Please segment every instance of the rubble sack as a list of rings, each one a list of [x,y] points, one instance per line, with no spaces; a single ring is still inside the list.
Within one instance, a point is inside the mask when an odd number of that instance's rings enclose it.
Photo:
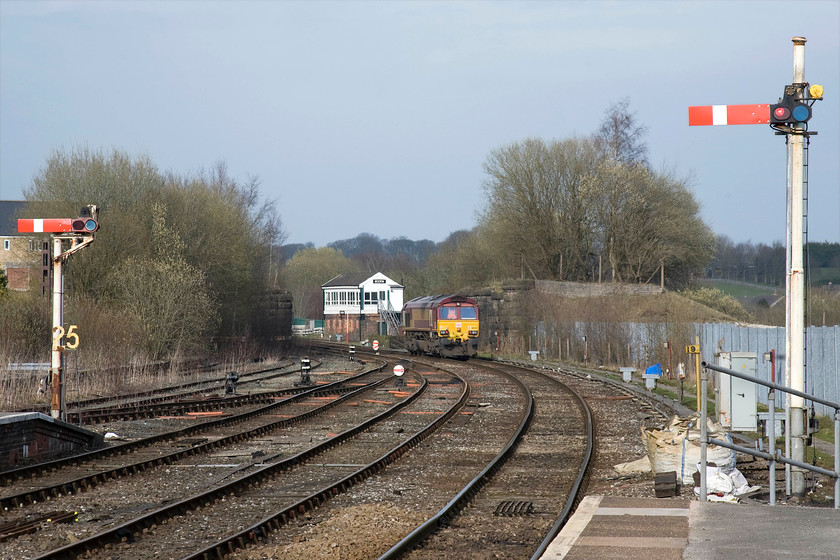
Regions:
[[[647,449],[647,453],[654,473],[674,471],[683,485],[694,485],[693,474],[698,471],[697,466],[700,462],[700,441],[699,414],[687,418],[673,417],[669,425],[662,430],[642,428],[642,437]],[[725,470],[735,468],[735,455],[733,451],[723,447],[707,444],[707,463],[711,463]],[[721,425],[708,420],[707,425],[709,437],[722,440],[730,438]]]

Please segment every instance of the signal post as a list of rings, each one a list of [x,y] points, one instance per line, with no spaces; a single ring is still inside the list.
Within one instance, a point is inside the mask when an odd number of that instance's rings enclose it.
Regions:
[[[76,325],[69,326],[66,331],[63,322],[63,307],[64,285],[63,263],[74,253],[84,248],[94,241],[94,234],[98,229],[98,208],[94,205],[88,205],[81,210],[79,219],[18,219],[18,233],[51,233],[53,273],[52,290],[52,345],[50,374],[51,378],[51,397],[50,414],[54,419],[66,420],[66,393],[64,379],[64,350],[78,348],[79,336],[75,331]],[[64,240],[70,240],[70,248],[65,251],[63,245]]]
[[[787,385],[796,391],[805,393],[805,330],[804,303],[805,291],[804,246],[806,242],[804,225],[805,219],[804,209],[806,144],[816,132],[807,130],[813,104],[823,98],[823,87],[817,84],[809,85],[804,78],[804,37],[793,37],[793,83],[785,86],[783,95],[776,104],[752,105],[722,105],[689,107],[689,126],[744,124],[769,124],[776,134],[785,136],[787,145],[787,202],[786,213],[787,253],[785,353],[788,375]],[[801,463],[805,463],[805,410],[803,397],[788,395],[790,421],[787,441],[789,458]],[[797,496],[805,496],[805,470],[792,467],[788,481],[788,493]]]

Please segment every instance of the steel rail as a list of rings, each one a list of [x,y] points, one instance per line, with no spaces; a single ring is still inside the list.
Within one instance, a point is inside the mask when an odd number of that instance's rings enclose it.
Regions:
[[[319,454],[339,444],[392,415],[415,400],[425,391],[428,384],[425,380],[420,388],[410,396],[381,413],[307,450],[276,463],[268,464],[256,471],[243,477],[190,497],[178,501],[76,542],[45,553],[32,560],[61,560],[67,558],[75,558],[85,553],[119,541],[126,535],[140,536],[143,530],[162,523],[166,520],[242,492],[253,486],[258,485],[282,472],[309,460]],[[349,477],[330,487],[325,491],[331,495],[344,490],[347,484],[358,482],[357,478]],[[311,507],[317,507],[314,501]],[[316,501],[320,503],[320,497]]]
[[[570,492],[569,499],[555,522],[535,552],[531,555],[531,560],[538,560],[545,552],[549,546],[563,528],[572,512],[584,496],[581,495],[590,472],[590,467],[594,452],[595,436],[595,425],[592,412],[583,396],[567,384],[562,385],[577,399],[579,406],[584,415],[587,434],[586,448],[579,468],[578,474]]]
[[[379,557],[379,560],[390,560],[398,558],[416,546],[455,516],[481,489],[488,479],[499,470],[507,459],[513,452],[525,433],[534,415],[534,398],[532,393],[521,381],[511,374],[495,368],[490,368],[510,379],[518,386],[526,401],[526,405],[516,430],[504,448],[488,463],[486,467],[439,511]]]
[[[390,378],[384,378],[378,381],[353,390],[334,400],[291,418],[285,418],[256,428],[190,447],[152,458],[90,474],[71,480],[9,496],[0,498],[0,509],[7,511],[12,508],[17,508],[88,490],[102,483],[139,473],[158,466],[169,465],[190,456],[205,454],[228,445],[256,438],[276,430],[297,424],[320,414],[364,392],[390,381]],[[288,404],[291,399],[287,399],[281,403]]]
[[[78,422],[77,412],[87,410],[83,407],[94,407],[101,404],[116,401],[125,401],[135,399],[139,401],[154,402],[162,402],[188,394],[194,393],[184,393],[169,395],[163,394],[186,389],[195,388],[206,385],[218,384],[223,385],[225,378],[216,378],[197,381],[181,384],[172,385],[120,395],[96,397],[79,401],[68,403],[68,407],[73,407],[73,411],[68,411],[68,418],[71,423]],[[245,373],[241,377],[251,376],[269,372],[291,366],[295,362],[289,362],[288,364],[280,365]],[[49,411],[46,407],[35,408],[35,411]],[[284,375],[299,370],[293,370],[289,372],[285,372],[279,375]],[[107,409],[112,407],[102,407]],[[20,412],[32,410],[28,409]],[[114,407],[123,405],[118,404]]]
[[[55,511],[24,521],[14,521],[0,525],[0,542],[2,542],[16,538],[22,535],[34,533],[38,531],[44,523],[68,523],[76,520],[79,512],[71,511],[65,512]]]
[[[100,415],[107,417],[108,412],[116,412],[116,419],[120,418],[119,413],[134,408],[141,409],[145,407],[164,406],[168,403],[177,403],[182,397],[195,395],[200,392],[216,388],[222,389],[227,378],[218,378],[192,382],[184,384],[161,387],[156,389],[121,395],[102,397],[76,403],[68,403],[73,408],[67,412],[67,421],[74,424],[95,423]],[[275,371],[287,367],[292,364],[244,373],[240,377],[239,385],[277,377],[292,375],[300,368],[251,379],[255,376]],[[94,407],[95,404],[115,403],[109,406]],[[312,366],[318,368],[320,362]],[[250,378],[242,380],[243,376]]]
[[[218,559],[239,549],[243,549],[249,544],[260,542],[269,532],[278,530],[284,525],[301,514],[316,508],[334,496],[377,473],[417,445],[442,426],[457,412],[462,409],[470,395],[470,385],[454,373],[463,383],[463,390],[457,402],[446,412],[417,432],[407,440],[394,448],[381,457],[340,480],[310,495],[285,509],[275,513],[246,529],[228,537],[213,545],[182,558],[181,560],[205,560]],[[424,379],[424,386],[428,386],[428,380]]]
[[[349,382],[381,370],[385,367],[384,362],[349,378],[307,390],[280,401],[246,412],[236,415],[174,430],[132,442],[128,442],[118,445],[89,451],[84,453],[50,461],[21,467],[0,473],[0,483],[6,485],[16,480],[26,477],[32,477],[94,459],[100,459],[130,453],[142,448],[159,443],[185,437],[193,436],[212,429],[248,420],[254,417],[271,412],[275,408],[280,407],[307,398],[312,395],[332,391]],[[4,503],[0,501],[0,509]]]

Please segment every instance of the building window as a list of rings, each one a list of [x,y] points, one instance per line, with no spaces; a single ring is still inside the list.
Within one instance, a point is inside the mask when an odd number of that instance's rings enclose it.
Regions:
[[[41,243],[36,239],[30,239],[29,242],[29,250],[33,252],[40,251],[41,251]]]
[[[4,242],[4,250],[10,250],[10,245],[11,241],[9,239],[5,239]]]

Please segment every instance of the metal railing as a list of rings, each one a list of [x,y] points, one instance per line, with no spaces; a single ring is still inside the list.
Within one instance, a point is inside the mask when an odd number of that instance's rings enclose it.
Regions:
[[[708,388],[708,370],[712,370],[752,382],[770,388],[769,397],[769,419],[767,423],[768,453],[739,446],[726,441],[708,437],[707,416],[707,398],[701,398],[700,471],[700,501],[707,501],[707,447],[709,443],[727,448],[739,452],[766,459],[769,463],[769,479],[770,505],[775,505],[776,492],[775,483],[775,462],[779,462],[822,474],[834,478],[834,509],[840,509],[840,404],[833,402],[768,381],[764,380],[730,369],[703,362],[701,374],[701,395],[706,395]],[[775,428],[776,404],[775,393],[776,389],[834,409],[834,471],[793,460],[777,454],[775,448]]]
[[[377,305],[380,317],[387,325],[388,330],[387,334],[391,335],[399,333],[399,322],[395,311],[390,301],[379,301]]]

